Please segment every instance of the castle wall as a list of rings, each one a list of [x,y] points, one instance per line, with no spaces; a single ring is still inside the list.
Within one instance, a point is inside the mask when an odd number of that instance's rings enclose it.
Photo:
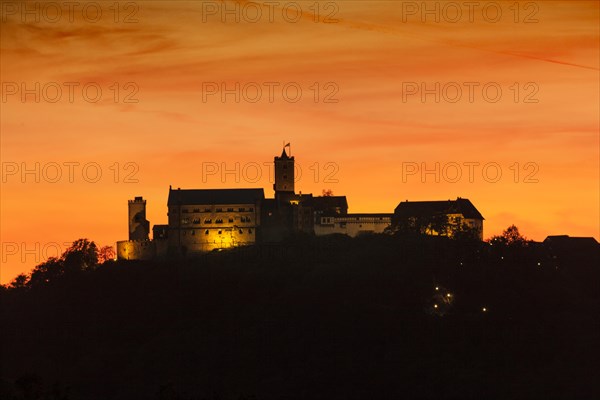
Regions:
[[[383,215],[359,216],[348,214],[343,216],[320,216],[315,223],[314,228],[315,234],[319,236],[324,235],[338,233],[345,234],[352,237],[355,237],[361,234],[374,233],[383,233],[386,227],[390,226],[391,222],[391,215],[387,214]]]
[[[156,255],[156,247],[154,241],[147,240],[139,241],[135,241],[130,240],[126,241],[117,241],[117,259],[122,260],[148,260],[153,259]]]

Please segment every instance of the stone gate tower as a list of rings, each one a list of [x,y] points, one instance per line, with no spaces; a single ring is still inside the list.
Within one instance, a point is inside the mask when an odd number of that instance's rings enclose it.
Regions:
[[[146,201],[141,197],[135,197],[134,200],[128,200],[129,222],[129,241],[137,241],[148,240],[149,234],[149,222],[146,218]]]

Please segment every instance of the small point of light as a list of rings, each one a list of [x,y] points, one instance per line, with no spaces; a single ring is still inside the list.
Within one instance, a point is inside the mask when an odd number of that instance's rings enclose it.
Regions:
[[[448,298],[452,296],[451,295],[449,292],[447,295]]]
[[[483,312],[486,312],[487,310],[486,306],[485,308],[484,306],[482,309]]]
[[[437,292],[439,289],[439,287],[436,286],[435,289]]]
[[[434,308],[436,308],[437,310],[438,306],[437,304],[436,304],[434,304]]]
[[[541,266],[541,263],[539,262],[536,264],[539,266]]]
[[[504,258],[502,255],[501,259],[503,260]]]

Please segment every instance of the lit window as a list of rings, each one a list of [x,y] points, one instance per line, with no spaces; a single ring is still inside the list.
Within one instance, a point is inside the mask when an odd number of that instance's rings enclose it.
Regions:
[[[215,220],[216,225],[217,224],[221,224],[223,223],[223,219],[219,218]]]

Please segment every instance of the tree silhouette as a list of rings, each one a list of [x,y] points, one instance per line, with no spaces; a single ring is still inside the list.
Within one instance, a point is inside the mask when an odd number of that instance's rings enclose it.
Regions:
[[[16,277],[13,280],[9,285],[10,290],[11,289],[21,289],[26,288],[29,282],[29,276],[25,274],[21,273],[23,274],[20,274]]]
[[[513,224],[503,231],[502,235],[496,235],[491,237],[488,242],[493,245],[500,245],[512,247],[524,247],[528,245],[529,241],[525,236],[521,235],[518,228]]]
[[[114,248],[111,246],[102,246],[98,251],[98,263],[101,264],[107,261],[114,260],[116,254]]]
[[[456,240],[467,241],[480,240],[479,231],[474,227],[470,226],[464,222],[462,218],[458,218],[455,222],[455,224],[452,224],[450,228],[452,238]]]
[[[29,281],[29,286],[34,287],[46,284],[55,280],[59,278],[64,273],[64,269],[62,260],[52,257],[44,262],[38,265],[32,270],[31,277]]]
[[[96,269],[95,268],[98,264],[98,250],[96,245],[94,242],[87,239],[78,239],[64,252],[61,258],[64,264],[64,269],[66,273],[77,272]]]

